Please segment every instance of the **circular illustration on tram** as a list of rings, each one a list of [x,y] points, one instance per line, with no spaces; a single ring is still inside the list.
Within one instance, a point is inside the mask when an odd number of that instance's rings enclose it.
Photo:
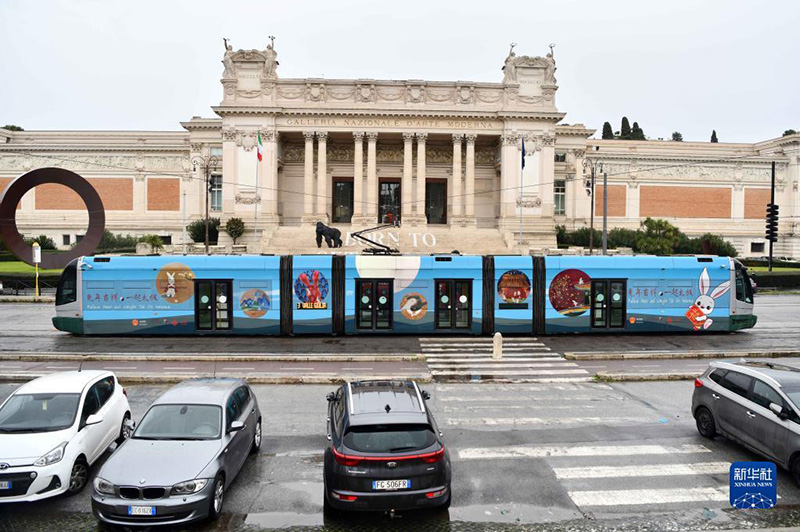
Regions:
[[[162,267],[159,271],[156,277],[156,290],[161,298],[170,303],[182,303],[190,299],[194,293],[194,273],[187,265],[180,263],[169,263]]]
[[[414,321],[419,320],[424,317],[427,312],[427,301],[423,295],[417,292],[413,292],[405,295],[400,302],[400,308],[403,316],[410,320]]]
[[[531,284],[527,275],[523,272],[515,268],[504,273],[497,282],[497,292],[500,298],[504,303],[511,304],[520,304],[525,302],[528,298],[531,292]]]
[[[259,318],[265,315],[271,307],[271,302],[268,295],[264,290],[258,289],[250,289],[242,294],[240,298],[240,307],[246,316],[253,318]]]
[[[563,315],[570,317],[580,316],[586,312],[589,308],[591,285],[591,278],[583,271],[576,269],[568,269],[559,273],[552,281],[549,288],[549,299],[554,309]]]
[[[318,270],[308,270],[299,274],[295,282],[294,287],[295,294],[298,300],[298,309],[327,309],[327,304],[326,299],[329,292],[329,283],[325,276]]]

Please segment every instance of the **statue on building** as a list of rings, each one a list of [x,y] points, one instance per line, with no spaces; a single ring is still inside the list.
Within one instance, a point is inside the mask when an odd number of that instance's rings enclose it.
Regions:
[[[556,79],[554,75],[556,70],[556,63],[555,63],[553,50],[556,44],[549,44],[550,52],[546,54],[545,63],[546,63],[545,76],[544,80],[545,84],[556,84]]]
[[[332,227],[327,226],[322,222],[318,221],[316,225],[316,241],[318,248],[321,248],[323,239],[324,239],[328,247],[338,248],[342,247],[343,243],[340,230]]]
[[[223,38],[225,50],[224,57],[222,61],[224,67],[223,78],[236,78],[235,67],[232,58],[234,52],[232,46],[227,38]]]
[[[509,53],[506,59],[502,68],[504,72],[503,84],[517,83],[517,79],[516,64],[517,59],[513,49],[516,45],[516,43],[511,43]]]
[[[280,64],[277,60],[277,53],[274,49],[274,36],[268,36],[271,42],[267,46],[264,54],[266,57],[264,67],[264,77],[269,78],[277,78],[276,68]]]

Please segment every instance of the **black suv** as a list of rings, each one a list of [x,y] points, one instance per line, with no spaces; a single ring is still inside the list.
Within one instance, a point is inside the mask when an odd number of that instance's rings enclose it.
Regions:
[[[426,406],[427,392],[421,392],[414,381],[362,381],[344,384],[334,392],[328,393],[328,438],[331,444],[324,452],[324,510],[396,510],[431,507],[449,507],[451,499],[451,470],[450,459],[433,416]]]

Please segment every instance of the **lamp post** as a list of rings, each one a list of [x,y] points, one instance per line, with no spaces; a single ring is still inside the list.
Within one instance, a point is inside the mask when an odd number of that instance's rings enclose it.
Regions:
[[[603,163],[595,157],[585,157],[583,161],[584,176],[588,168],[590,172],[590,178],[586,180],[585,185],[586,192],[590,197],[591,202],[590,207],[590,228],[589,239],[590,255],[593,255],[594,241],[593,237],[594,229],[595,182],[597,171],[603,172]],[[607,191],[605,188],[605,180],[604,182],[604,200],[607,195]],[[604,208],[604,232],[605,230],[605,221],[606,211]],[[599,145],[594,149],[599,151]]]
[[[193,171],[197,170],[198,164],[204,173],[205,193],[205,236],[204,240],[205,248],[205,254],[209,255],[209,202],[211,189],[210,180],[210,174],[211,170],[216,168],[219,164],[219,160],[215,155],[207,158],[196,154],[191,160],[193,167]]]

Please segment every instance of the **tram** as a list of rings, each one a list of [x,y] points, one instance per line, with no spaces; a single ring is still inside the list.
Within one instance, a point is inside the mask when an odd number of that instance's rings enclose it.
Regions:
[[[57,290],[55,328],[78,335],[387,335],[396,334],[435,335],[455,334],[488,335],[498,331],[507,334],[622,333],[734,331],[755,326],[754,297],[746,268],[733,258],[710,256],[538,256],[398,255],[333,255],[125,256],[85,256],[72,261],[64,270]]]

